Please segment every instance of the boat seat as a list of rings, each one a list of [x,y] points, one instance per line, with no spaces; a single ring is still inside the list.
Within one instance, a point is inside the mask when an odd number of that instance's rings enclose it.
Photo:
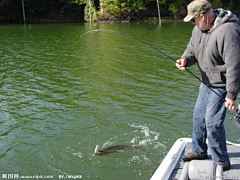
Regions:
[[[212,180],[223,180],[223,170],[221,166],[216,166],[214,162],[211,160],[193,160],[189,162],[185,162],[181,176],[179,180],[207,180],[205,179]]]

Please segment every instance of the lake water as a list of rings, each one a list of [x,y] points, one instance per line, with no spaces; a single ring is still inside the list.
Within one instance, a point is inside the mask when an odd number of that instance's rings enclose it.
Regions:
[[[133,23],[51,24],[25,26],[21,25],[0,25],[0,114],[0,177],[11,176],[20,177],[42,175],[51,179],[59,179],[63,177],[82,179],[108,179],[112,180],[149,179],[174,142],[180,137],[191,137],[192,129],[192,114],[200,82],[188,73],[177,69],[172,61],[154,49],[138,41],[116,33],[103,31],[91,32],[81,35],[88,31],[98,29],[112,30],[127,34],[150,44],[177,60],[186,48],[193,27],[192,23],[168,22],[163,22],[161,27],[157,22],[131,22]],[[137,151],[117,152],[102,156],[91,157],[97,144],[101,148],[115,144],[126,145],[141,145],[145,151]],[[228,141],[236,142],[240,137],[240,133],[235,122],[227,120],[235,113],[228,110],[225,124]],[[199,77],[198,68],[194,66],[189,69]]]

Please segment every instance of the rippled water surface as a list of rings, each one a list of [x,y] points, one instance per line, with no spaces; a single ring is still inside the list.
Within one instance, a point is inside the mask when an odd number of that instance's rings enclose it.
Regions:
[[[192,127],[192,113],[198,89],[199,81],[186,72],[177,70],[172,60],[147,45],[123,35],[111,32],[99,31],[82,34],[90,30],[103,29],[118,31],[135,37],[154,46],[174,59],[178,59],[186,48],[193,26],[189,23],[163,22],[161,27],[155,22],[137,23],[128,23],[58,24],[25,26],[19,25],[6,25],[0,26],[0,114],[0,174],[17,174],[22,176],[43,175],[51,175],[55,180],[62,176],[72,175],[88,179],[149,179],[160,162],[177,139],[183,137],[191,137]],[[101,148],[114,144],[133,145],[141,145],[145,151],[132,151],[112,153],[108,155],[91,157],[97,144]],[[225,123],[228,141],[236,142],[240,135],[235,123],[228,120],[234,113],[229,111]],[[199,76],[199,72],[196,67],[190,67],[191,71]]]

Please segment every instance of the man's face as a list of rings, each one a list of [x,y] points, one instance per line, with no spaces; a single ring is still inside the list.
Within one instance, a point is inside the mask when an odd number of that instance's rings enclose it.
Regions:
[[[207,21],[207,19],[208,17],[202,14],[200,14],[195,20],[193,23],[194,24],[200,28],[200,29],[204,31],[204,30],[208,30]]]

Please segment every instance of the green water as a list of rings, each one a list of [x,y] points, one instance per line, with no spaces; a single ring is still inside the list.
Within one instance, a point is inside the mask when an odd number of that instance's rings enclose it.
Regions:
[[[80,36],[85,32],[96,29],[104,29],[122,32],[140,39],[152,45],[175,59],[179,58],[185,49],[191,34],[193,25],[189,23],[164,22],[160,28],[156,22],[139,23],[132,23],[55,24],[47,25],[6,25],[0,26],[0,114],[0,179],[5,175],[26,176],[47,175],[54,179],[58,179],[72,175],[79,179],[119,179],[123,180],[142,179],[148,179],[176,140],[182,137],[191,137],[192,127],[192,114],[198,89],[199,82],[189,74],[177,69],[172,61],[152,48],[126,36],[110,32],[93,32]],[[142,145],[146,152],[139,152],[133,151],[112,153],[105,156],[91,157],[97,144],[100,148],[115,144],[132,145]],[[228,120],[234,113],[229,111],[225,123],[228,141],[236,142],[240,135],[235,123]],[[199,72],[196,67],[191,67],[191,71],[199,76]]]

